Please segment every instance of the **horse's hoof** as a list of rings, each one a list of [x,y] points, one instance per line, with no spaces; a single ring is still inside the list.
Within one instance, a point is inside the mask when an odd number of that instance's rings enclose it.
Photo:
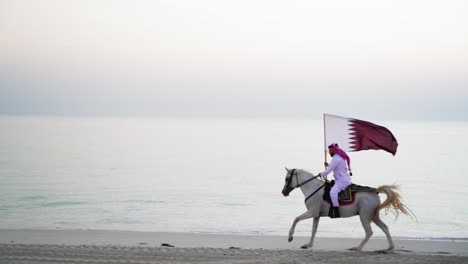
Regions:
[[[361,250],[357,247],[352,247],[354,248],[350,248],[347,250],[355,251],[359,251]]]
[[[293,241],[293,237],[289,237],[288,240],[288,242],[292,242]]]
[[[307,249],[311,247],[307,244],[302,246],[301,245],[301,249]]]

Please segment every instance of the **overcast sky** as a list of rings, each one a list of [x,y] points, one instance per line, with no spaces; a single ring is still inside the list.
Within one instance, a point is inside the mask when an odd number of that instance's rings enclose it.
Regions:
[[[59,0],[0,0],[0,114],[130,116],[244,118],[301,118],[320,119],[324,112],[359,118],[384,119],[411,119],[468,120],[468,1],[396,0],[391,1],[235,0],[154,0],[150,1],[86,0],[75,1]]]

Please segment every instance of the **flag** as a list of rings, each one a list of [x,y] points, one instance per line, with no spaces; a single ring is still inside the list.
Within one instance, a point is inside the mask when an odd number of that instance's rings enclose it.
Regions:
[[[384,150],[394,155],[396,154],[398,143],[391,131],[384,127],[370,122],[357,119],[337,116],[334,115],[324,114],[324,122],[325,144],[326,147],[333,143],[337,143],[342,150],[347,151],[357,151],[373,149],[374,150]]]

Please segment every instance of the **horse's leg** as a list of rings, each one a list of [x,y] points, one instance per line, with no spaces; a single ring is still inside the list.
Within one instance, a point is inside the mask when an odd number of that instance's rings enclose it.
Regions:
[[[360,214],[360,219],[363,227],[365,231],[365,237],[358,247],[354,247],[349,250],[358,250],[358,251],[362,250],[362,249],[368,241],[372,235],[373,233],[370,223],[371,223],[371,214],[370,214],[362,213],[364,214]]]
[[[314,240],[316,233],[320,218],[320,216],[313,218],[313,222],[312,233],[311,238],[309,243],[302,246],[301,248],[303,249],[312,248],[313,246]]]
[[[384,222],[378,217],[380,216],[377,216],[372,219],[372,220],[378,227],[382,229],[382,230],[385,234],[386,235],[389,246],[390,247],[386,250],[381,251],[383,252],[387,252],[390,251],[394,249],[394,244],[388,228]]]
[[[296,224],[300,221],[311,218],[313,215],[311,211],[307,211],[301,215],[295,218],[289,232],[288,242],[289,241],[290,243],[293,239],[293,235],[295,230]]]

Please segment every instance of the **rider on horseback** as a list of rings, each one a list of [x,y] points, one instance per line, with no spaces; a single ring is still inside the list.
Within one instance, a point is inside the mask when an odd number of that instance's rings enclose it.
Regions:
[[[339,205],[338,196],[339,192],[345,189],[352,183],[351,180],[350,175],[352,175],[350,167],[350,160],[348,155],[335,143],[328,146],[329,154],[333,157],[329,165],[326,161],[324,164],[327,169],[319,174],[323,177],[326,177],[333,170],[333,175],[335,179],[335,183],[331,189],[330,194],[332,204],[330,208],[329,215],[332,218],[336,218],[340,217],[339,210]],[[349,175],[348,173],[347,166],[349,169]]]

